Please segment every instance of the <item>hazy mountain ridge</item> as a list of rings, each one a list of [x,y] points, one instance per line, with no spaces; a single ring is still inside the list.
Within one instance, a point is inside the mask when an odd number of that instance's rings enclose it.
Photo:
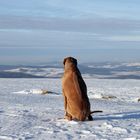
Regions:
[[[90,77],[96,78],[99,79],[140,79],[140,64],[139,62],[135,63],[115,63],[106,62],[102,63],[89,63],[79,64],[78,66],[83,76],[87,78]],[[63,73],[63,66],[59,63],[51,63],[53,64],[45,65],[39,65],[35,66],[25,65],[19,65],[15,66],[9,65],[0,65],[0,78],[58,78],[62,77]]]

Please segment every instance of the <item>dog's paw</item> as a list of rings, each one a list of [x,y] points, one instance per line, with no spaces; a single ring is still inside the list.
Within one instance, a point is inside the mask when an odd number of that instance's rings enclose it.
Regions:
[[[72,117],[70,116],[65,115],[64,118],[65,119],[69,120],[70,122],[72,119]]]

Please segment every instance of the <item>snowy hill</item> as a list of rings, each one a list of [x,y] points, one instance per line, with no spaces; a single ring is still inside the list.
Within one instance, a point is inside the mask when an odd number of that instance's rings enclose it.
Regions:
[[[1,66],[0,69],[0,77],[3,78],[44,78],[48,77],[47,78],[51,77],[52,78],[56,78],[61,77],[63,72],[63,68],[61,67],[55,66],[51,65],[53,66],[9,66],[11,67],[7,66]]]
[[[80,70],[84,77],[90,77],[98,79],[140,79],[140,63],[113,63],[107,62],[105,63],[91,63],[79,64],[78,66]],[[63,68],[62,64],[58,63],[54,63],[56,64],[43,65],[39,66],[7,66],[1,65],[0,68],[0,78],[59,78],[62,76],[63,72]]]
[[[138,102],[140,95],[140,80],[121,80],[93,79],[91,78],[85,79],[88,89],[88,95],[90,99],[92,111],[98,109],[103,110],[103,113],[97,113],[93,115],[94,120],[92,121],[79,122],[73,121],[67,121],[63,119],[64,113],[64,106],[61,88],[61,79],[50,78],[44,79],[5,79],[1,78],[0,81],[0,140],[47,140],[45,139],[52,140],[72,140],[70,139],[79,140],[77,139],[86,140],[140,140],[140,102]],[[45,95],[40,93],[44,89],[50,91],[52,91]]]

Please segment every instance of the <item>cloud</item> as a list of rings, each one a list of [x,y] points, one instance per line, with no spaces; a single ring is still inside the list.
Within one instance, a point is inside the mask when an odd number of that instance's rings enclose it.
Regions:
[[[140,20],[127,20],[123,19],[105,18],[99,18],[91,19],[87,18],[83,19],[74,19],[54,18],[32,17],[10,16],[1,16],[0,19],[0,47],[18,47],[46,48],[51,47],[55,48],[60,47],[61,49],[68,48],[72,47],[73,49],[76,45],[76,48],[87,48],[85,49],[92,48],[115,48],[128,47],[132,46],[136,47],[140,45]]]
[[[2,0],[0,2],[0,13],[1,15],[5,15],[34,16],[54,17],[63,18],[67,18],[65,17],[72,18],[83,18],[87,17],[91,18],[96,17],[106,17],[104,18],[111,17],[119,18],[132,19],[140,19],[139,16],[139,12],[140,12],[139,8],[139,4],[140,4],[139,0],[116,0],[118,1],[110,0],[93,0],[95,1],[89,0],[73,0],[69,1],[63,0],[40,0],[42,1],[34,0],[23,0],[25,1],[19,0],[10,0],[6,0],[2,1]]]
[[[138,36],[134,35],[133,36],[131,35],[127,36],[129,35],[125,35],[123,36],[114,36],[102,37],[103,40],[112,41],[117,41],[122,42],[120,41],[129,42],[140,42],[140,35],[136,35]]]
[[[73,0],[69,1],[63,0],[23,0],[25,1],[17,0],[5,0],[0,2],[0,53],[1,61],[7,58],[7,62],[11,60],[14,56],[14,61],[17,57],[14,55],[18,54],[18,60],[23,60],[30,57],[31,58],[40,57],[40,60],[46,60],[41,57],[42,54],[44,58],[51,57],[57,58],[55,53],[57,51],[58,57],[66,55],[73,55],[85,59],[91,60],[91,58],[106,59],[104,58],[113,59],[116,53],[116,59],[122,59],[117,54],[120,56],[122,50],[137,48],[138,49],[140,45],[140,19],[139,12],[140,14],[139,4],[140,4],[139,0],[119,0],[115,1],[111,0],[86,0]],[[131,51],[126,51],[129,53],[127,57],[131,56]],[[118,48],[120,51],[116,51]]]
[[[11,16],[1,16],[0,19],[0,28],[3,29],[24,29],[39,30],[43,30],[62,31],[81,32],[89,32],[99,34],[121,34],[126,33],[124,34],[134,31],[140,31],[140,20],[127,20],[123,19],[105,18],[95,18],[91,19],[87,18],[83,19],[77,19],[53,18],[45,17],[47,18],[39,17],[29,17]]]

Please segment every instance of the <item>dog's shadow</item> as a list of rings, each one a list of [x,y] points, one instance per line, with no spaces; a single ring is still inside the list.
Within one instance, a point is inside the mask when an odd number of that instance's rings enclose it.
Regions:
[[[136,111],[132,112],[128,112],[116,113],[111,114],[101,115],[96,117],[95,115],[93,118],[95,120],[108,120],[109,121],[114,120],[118,120],[133,119],[140,119],[140,111]]]

